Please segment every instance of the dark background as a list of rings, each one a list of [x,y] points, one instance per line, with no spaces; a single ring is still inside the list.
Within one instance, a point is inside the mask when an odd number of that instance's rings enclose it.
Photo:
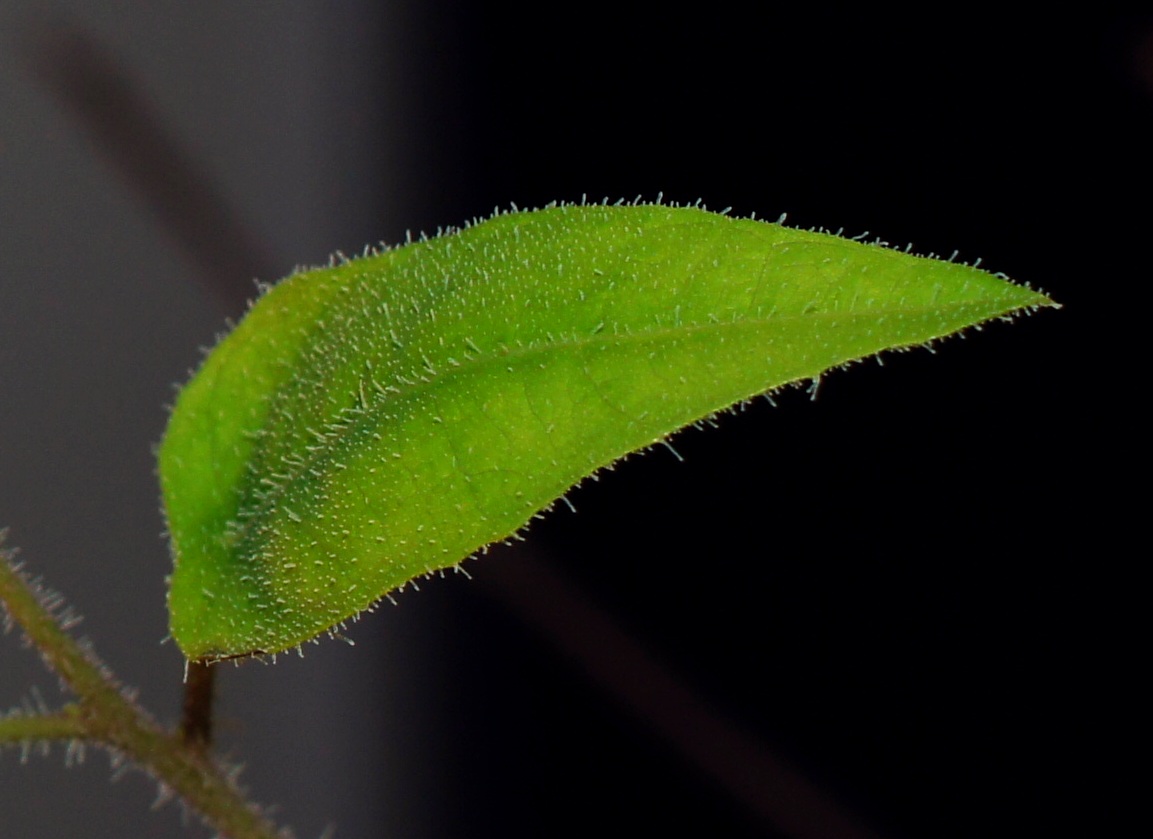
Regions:
[[[430,582],[354,626],[355,649],[327,642],[300,660],[223,672],[222,739],[254,793],[308,837],[335,823],[338,836],[582,836],[607,832],[723,836],[1012,836],[1110,833],[1131,789],[1122,760],[1134,746],[1137,514],[1128,475],[1138,473],[1135,299],[1145,291],[1153,129],[1153,18],[1088,11],[1016,18],[934,9],[927,15],[714,3],[687,13],[619,4],[492,12],[482,4],[296,4],[56,4],[6,4],[0,15],[0,512],[27,562],[89,617],[83,628],[116,671],[166,720],[176,715],[181,663],[163,638],[165,551],[150,457],[172,390],[252,286],[304,264],[505,208],[581,199],[657,197],[835,229],[972,260],[1049,291],[1065,308],[825,377],[816,400],[795,389],[674,440],[685,463],[659,448],[570,493],[578,514],[560,510],[532,527],[527,544],[468,563],[470,574]],[[0,755],[0,836],[185,836],[175,805],[150,814],[151,787],[136,774],[110,787],[102,755],[66,771],[59,748],[47,759]],[[789,764],[805,781],[737,794],[685,753],[704,710],[737,729],[757,759]],[[635,701],[646,670],[605,687],[597,668],[621,658],[621,632],[697,703],[663,730]],[[55,705],[54,682],[14,638],[0,639],[0,708],[18,704],[32,683]],[[793,820],[805,790],[819,789],[856,830]],[[550,588],[533,588],[532,568],[546,569]]]

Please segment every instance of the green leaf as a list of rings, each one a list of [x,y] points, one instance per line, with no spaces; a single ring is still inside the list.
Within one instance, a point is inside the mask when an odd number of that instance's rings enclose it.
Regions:
[[[175,563],[169,595],[172,634],[189,659],[208,659],[284,651],[333,628],[415,577],[446,567],[519,529],[584,477],[628,454],[735,403],[885,349],[919,344],[1024,308],[1052,305],[1046,296],[965,265],[921,258],[870,244],[682,207],[572,205],[504,214],[454,233],[291,277],[270,289],[213,352],[179,396],[160,451],[160,472]]]

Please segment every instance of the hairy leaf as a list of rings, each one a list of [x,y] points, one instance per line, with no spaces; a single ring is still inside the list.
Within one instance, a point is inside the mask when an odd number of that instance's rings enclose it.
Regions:
[[[325,632],[418,575],[456,564],[480,548],[514,533],[584,476],[726,406],[888,348],[919,344],[1014,310],[1051,304],[1045,296],[968,266],[921,258],[869,244],[684,207],[572,205],[504,214],[454,233],[291,277],[264,294],[236,329],[219,344],[180,395],[160,451],[160,471],[175,562],[169,597],[172,634],[189,659],[210,659],[286,650]]]

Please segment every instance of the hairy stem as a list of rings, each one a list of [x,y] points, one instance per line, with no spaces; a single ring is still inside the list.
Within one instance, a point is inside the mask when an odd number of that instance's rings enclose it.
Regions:
[[[0,743],[27,742],[49,740],[63,740],[82,739],[88,737],[80,706],[71,703],[55,713],[47,714],[16,712],[0,719]]]
[[[277,830],[252,803],[246,801],[231,778],[225,776],[207,754],[206,741],[187,742],[181,734],[166,731],[128,696],[93,652],[70,636],[53,613],[62,606],[62,599],[27,579],[11,561],[11,554],[0,546],[0,600],[7,608],[5,625],[18,624],[46,663],[78,697],[78,701],[53,714],[16,713],[0,720],[0,745],[41,740],[86,740],[124,755],[153,775],[162,785],[162,791],[177,794],[222,835],[236,839],[288,839],[290,832]]]

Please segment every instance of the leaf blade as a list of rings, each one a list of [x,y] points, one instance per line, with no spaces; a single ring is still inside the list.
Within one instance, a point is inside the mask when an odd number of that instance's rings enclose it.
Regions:
[[[262,298],[182,393],[161,450],[161,473],[176,563],[169,598],[173,635],[190,659],[289,649],[359,612],[408,579],[452,564],[515,531],[585,475],[731,404],[887,348],[920,344],[986,319],[1050,303],[1046,297],[967,266],[929,260],[815,233],[677,207],[567,206],[500,216],[455,234],[288,279]]]

